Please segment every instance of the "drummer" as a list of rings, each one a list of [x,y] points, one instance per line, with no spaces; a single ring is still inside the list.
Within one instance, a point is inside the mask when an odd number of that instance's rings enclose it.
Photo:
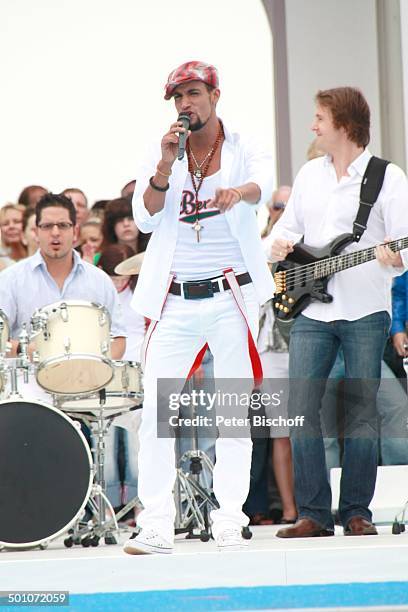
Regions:
[[[18,337],[25,322],[29,332],[31,318],[35,310],[59,301],[80,300],[97,303],[106,307],[110,314],[112,323],[111,330],[113,341],[111,347],[112,359],[120,359],[125,351],[126,335],[116,290],[108,275],[98,268],[82,260],[77,252],[72,247],[78,237],[79,228],[76,223],[76,210],[71,200],[63,195],[47,193],[39,201],[36,206],[36,226],[35,231],[40,249],[34,254],[0,273],[0,307],[9,319],[12,348],[10,356],[17,355]]]

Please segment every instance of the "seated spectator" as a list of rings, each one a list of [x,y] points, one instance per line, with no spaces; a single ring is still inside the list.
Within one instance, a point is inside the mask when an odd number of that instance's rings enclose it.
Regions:
[[[35,185],[31,185],[23,189],[18,198],[18,203],[22,205],[26,208],[34,210],[37,203],[41,198],[44,194],[48,193],[48,190],[41,186]]]
[[[105,208],[108,203],[111,200],[97,200],[93,205],[90,210],[90,216],[93,218],[99,218],[103,221]]]
[[[314,159],[325,155],[325,152],[317,146],[316,139],[312,141],[307,150],[306,156],[308,161],[312,160]]]
[[[121,193],[121,197],[127,197],[131,199],[135,190],[136,180],[131,180],[122,188]]]
[[[6,253],[12,261],[19,261],[27,256],[27,250],[23,240],[23,218],[24,206],[12,204],[7,204],[0,209],[0,220],[1,242]]]
[[[38,247],[38,242],[36,232],[36,223],[35,221],[36,217],[35,212],[29,208],[24,211],[23,218],[23,242],[27,249],[27,256],[31,256],[37,251]]]
[[[129,246],[137,253],[145,251],[150,235],[140,232],[135,223],[133,217],[131,201],[127,198],[119,198],[110,201],[106,206],[102,231],[103,234],[102,253],[108,245],[115,244],[121,244]]]
[[[75,207],[77,216],[77,224],[80,228],[84,222],[88,219],[89,215],[88,205],[88,201],[86,196],[82,190],[78,188],[67,188],[61,193],[68,197],[73,203]]]
[[[83,258],[90,263],[94,263],[95,256],[99,253],[103,238],[102,233],[102,221],[98,218],[90,218],[81,225],[79,233],[79,249]]]
[[[392,316],[391,335],[394,348],[400,358],[404,358],[408,356],[408,337],[407,333],[408,313],[408,272],[405,272],[404,274],[395,278],[394,281],[392,291]]]

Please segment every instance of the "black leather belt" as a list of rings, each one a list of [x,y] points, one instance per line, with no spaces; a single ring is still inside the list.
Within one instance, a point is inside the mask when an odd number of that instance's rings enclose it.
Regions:
[[[220,292],[220,287],[219,282],[214,281],[214,279],[203,279],[205,280],[181,282],[179,283],[173,281],[170,286],[169,293],[179,296],[183,295],[185,299],[201,299],[213,297],[214,293]],[[235,276],[239,286],[243,286],[252,282],[251,275],[247,272]],[[226,279],[225,278],[215,277],[220,279],[220,283],[225,291],[230,288]]]

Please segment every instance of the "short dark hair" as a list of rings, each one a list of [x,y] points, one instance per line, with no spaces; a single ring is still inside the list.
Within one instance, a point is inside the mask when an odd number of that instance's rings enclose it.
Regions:
[[[321,90],[316,94],[315,101],[322,106],[329,109],[332,115],[333,120],[333,124],[336,129],[344,128],[349,139],[359,147],[363,147],[367,146],[370,140],[370,110],[367,101],[359,89],[351,87],[339,87],[326,90]]]
[[[39,200],[35,208],[36,220],[37,227],[41,221],[42,211],[46,208],[54,207],[57,208],[63,208],[69,211],[69,217],[74,226],[76,225],[76,210],[74,205],[71,199],[66,196],[62,194],[47,193]]]

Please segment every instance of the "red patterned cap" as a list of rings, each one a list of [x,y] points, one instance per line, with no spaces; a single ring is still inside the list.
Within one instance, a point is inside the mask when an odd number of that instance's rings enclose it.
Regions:
[[[212,65],[198,61],[191,61],[183,64],[171,72],[168,78],[165,88],[165,99],[169,100],[172,96],[175,88],[182,83],[195,80],[203,82],[214,88],[218,88],[219,84],[217,69]]]

